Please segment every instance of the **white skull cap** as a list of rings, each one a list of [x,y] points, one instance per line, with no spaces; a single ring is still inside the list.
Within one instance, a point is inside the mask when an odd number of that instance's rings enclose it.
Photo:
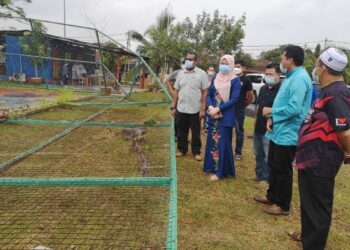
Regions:
[[[320,56],[321,61],[326,65],[332,69],[340,72],[343,71],[346,66],[348,62],[347,56],[346,55],[343,51],[336,48],[328,48],[327,50],[323,52]]]

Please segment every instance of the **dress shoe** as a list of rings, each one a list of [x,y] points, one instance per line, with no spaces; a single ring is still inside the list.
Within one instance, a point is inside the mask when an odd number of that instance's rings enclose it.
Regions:
[[[219,177],[218,176],[214,174],[214,176],[213,174],[210,178],[211,181],[218,181],[219,179]]]
[[[255,195],[254,200],[260,203],[267,204],[267,205],[271,205],[274,204],[265,197],[267,196],[256,196]]]
[[[185,156],[185,154],[181,152],[176,152],[176,157],[180,157]]]
[[[202,159],[201,155],[198,155],[198,154],[194,156],[195,160],[198,161],[202,161]]]
[[[252,177],[244,179],[249,182],[257,182],[262,181],[256,177]]]
[[[274,204],[275,205],[268,206],[264,208],[264,212],[265,212],[271,215],[289,215],[289,211],[283,210],[283,209],[279,207]]]
[[[295,241],[301,241],[301,233],[296,231],[291,231],[289,232],[288,233],[288,237],[289,235],[291,239]]]
[[[236,161],[241,161],[242,159],[242,155],[240,154],[235,154],[235,157],[234,157]]]

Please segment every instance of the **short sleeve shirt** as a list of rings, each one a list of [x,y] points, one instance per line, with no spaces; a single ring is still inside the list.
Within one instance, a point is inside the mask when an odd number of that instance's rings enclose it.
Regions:
[[[173,82],[171,83],[174,84],[176,80],[178,73],[182,70],[176,70],[174,71],[168,76],[167,81]]]
[[[336,175],[344,159],[344,153],[337,136],[336,132],[350,130],[350,91],[344,82],[339,81],[333,83],[322,89],[320,94],[311,108],[300,130],[299,135],[298,148],[296,156],[297,164],[298,169],[303,169],[310,168],[316,175],[326,177],[326,176],[333,177]]]
[[[177,105],[177,110],[182,113],[193,114],[200,112],[201,106],[202,90],[208,88],[208,81],[206,73],[201,68],[195,67],[193,71],[182,70],[178,73],[174,87],[175,89],[179,90],[178,100]]]

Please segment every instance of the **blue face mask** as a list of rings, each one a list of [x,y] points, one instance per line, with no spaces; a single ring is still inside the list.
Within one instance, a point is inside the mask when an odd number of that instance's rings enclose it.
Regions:
[[[281,62],[280,65],[280,69],[283,74],[287,74],[288,72],[287,68],[284,68],[283,64]]]
[[[219,66],[219,70],[222,74],[226,74],[229,73],[230,70],[229,65],[221,64]]]
[[[266,84],[271,85],[275,85],[276,83],[276,78],[272,76],[266,76],[264,77]]]
[[[185,64],[186,69],[190,69],[193,68],[193,61],[187,60],[186,59]]]

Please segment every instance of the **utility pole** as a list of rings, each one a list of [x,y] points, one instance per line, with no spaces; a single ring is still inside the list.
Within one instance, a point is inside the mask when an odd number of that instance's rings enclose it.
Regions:
[[[131,35],[129,31],[127,33],[127,48],[130,49],[130,44],[131,36],[129,35]],[[127,73],[129,70],[129,60],[127,60],[125,69],[125,73]]]
[[[325,51],[327,47],[327,43],[328,39],[326,37],[324,44],[324,49]]]
[[[66,38],[66,2],[67,1],[63,0],[64,6],[64,38]]]
[[[131,40],[130,36],[130,32],[127,32],[127,48],[130,49],[130,40]]]

